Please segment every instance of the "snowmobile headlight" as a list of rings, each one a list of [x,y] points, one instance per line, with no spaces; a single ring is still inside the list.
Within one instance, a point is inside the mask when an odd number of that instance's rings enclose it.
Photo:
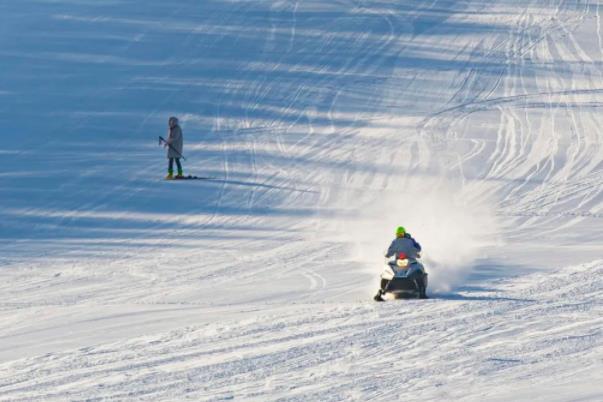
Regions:
[[[401,268],[405,268],[408,267],[409,263],[409,260],[407,259],[397,259],[396,262],[397,266]]]

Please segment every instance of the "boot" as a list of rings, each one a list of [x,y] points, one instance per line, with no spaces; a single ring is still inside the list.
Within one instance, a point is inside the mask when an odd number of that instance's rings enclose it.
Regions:
[[[380,289],[374,297],[374,301],[378,302],[382,302],[385,300],[382,298],[383,292],[384,291]]]
[[[170,180],[173,179],[173,172],[172,170],[168,170],[168,174],[165,178],[166,180]]]

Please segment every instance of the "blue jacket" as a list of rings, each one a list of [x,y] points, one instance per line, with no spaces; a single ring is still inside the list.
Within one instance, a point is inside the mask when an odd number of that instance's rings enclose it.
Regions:
[[[418,255],[421,250],[421,246],[410,234],[406,233],[404,237],[400,237],[393,240],[387,251],[386,256],[388,258],[403,252],[406,254],[409,259],[414,259],[418,258]]]

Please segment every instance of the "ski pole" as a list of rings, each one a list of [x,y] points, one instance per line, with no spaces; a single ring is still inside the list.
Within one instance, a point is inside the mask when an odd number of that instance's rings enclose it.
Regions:
[[[170,144],[161,136],[159,136],[159,144],[161,145],[162,142],[166,144],[169,148],[175,152],[184,160],[186,160],[187,159]]]

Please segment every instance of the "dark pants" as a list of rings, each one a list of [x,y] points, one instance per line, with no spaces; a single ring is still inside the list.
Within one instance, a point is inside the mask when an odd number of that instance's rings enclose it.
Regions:
[[[182,175],[182,166],[180,160],[180,158],[169,158],[168,174],[169,173],[173,173],[173,168],[174,160],[175,160],[177,165],[178,175]]]

